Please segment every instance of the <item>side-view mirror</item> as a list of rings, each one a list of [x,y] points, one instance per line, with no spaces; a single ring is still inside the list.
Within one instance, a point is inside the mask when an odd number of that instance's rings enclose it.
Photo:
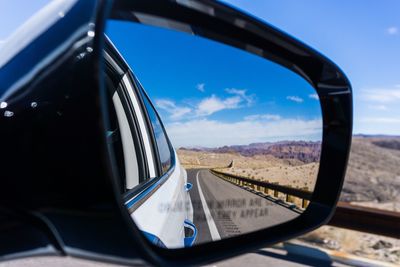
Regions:
[[[140,258],[157,265],[191,265],[214,261],[292,238],[323,225],[332,215],[342,187],[351,140],[352,118],[351,86],[345,75],[334,63],[301,42],[269,25],[220,2],[208,0],[174,1],[94,1],[78,0],[52,3],[17,32],[0,54],[0,157],[2,185],[0,191],[0,240],[0,259],[43,254],[68,255],[128,264],[133,264]],[[25,38],[32,24],[41,26]],[[16,241],[24,238],[23,244]]]

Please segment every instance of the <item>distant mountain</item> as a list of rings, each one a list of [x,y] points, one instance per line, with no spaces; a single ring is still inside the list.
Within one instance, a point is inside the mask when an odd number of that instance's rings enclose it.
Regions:
[[[214,148],[204,148],[199,147],[191,148],[180,148],[184,150],[198,151],[202,151],[216,153],[234,153],[239,154],[246,157],[250,157],[258,155],[271,155],[277,158],[282,159],[296,159],[301,161],[305,163],[318,162],[320,157],[321,142],[304,141],[282,141],[278,142],[272,142],[256,143],[252,143],[248,145],[238,145],[226,146]]]
[[[386,138],[384,139],[389,138],[400,138],[400,135],[393,135],[377,134],[353,134],[353,137],[358,138]]]
[[[400,150],[400,139],[389,139],[385,140],[379,140],[371,142],[373,143],[373,144],[383,148],[393,149],[396,150]]]
[[[400,150],[400,136],[392,135],[387,135],[379,134],[373,135],[359,134],[355,134],[357,135],[353,135],[353,140],[357,140],[362,139],[368,140],[373,144],[379,147],[396,150]]]

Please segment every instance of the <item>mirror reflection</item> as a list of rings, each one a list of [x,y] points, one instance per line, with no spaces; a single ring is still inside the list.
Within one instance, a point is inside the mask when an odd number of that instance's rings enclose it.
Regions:
[[[322,134],[322,123],[319,99],[311,85],[298,75],[273,62],[241,50],[213,41],[184,33],[123,21],[108,20],[106,34],[108,38],[104,55],[106,66],[105,82],[109,96],[110,125],[107,134],[110,146],[114,152],[114,161],[119,177],[125,205],[136,225],[151,242],[159,246],[170,248],[181,248],[218,240],[263,229],[287,222],[301,215],[309,203],[318,174]]]

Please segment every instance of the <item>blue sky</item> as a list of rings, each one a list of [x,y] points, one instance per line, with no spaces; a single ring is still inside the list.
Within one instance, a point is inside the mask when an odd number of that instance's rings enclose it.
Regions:
[[[319,102],[314,90],[306,81],[296,74],[274,63],[241,50],[187,34],[128,22],[113,21],[108,24],[107,34],[119,50],[147,91],[161,115],[171,138],[176,146],[217,146],[281,140],[320,140],[322,124]]]
[[[196,56],[188,49],[195,48],[200,51],[202,47],[212,44],[199,41],[193,42],[190,47],[183,44],[190,44],[190,38],[182,37],[179,42],[181,49],[173,58],[182,65],[164,64],[169,58],[165,54],[157,65],[146,66],[145,54],[155,50],[138,42],[133,46],[141,49],[142,53],[135,54],[136,66],[132,66],[141,81],[154,99],[166,123],[171,126],[178,125],[183,129],[196,126],[205,128],[221,126],[221,130],[227,131],[234,129],[228,125],[262,131],[258,128],[251,128],[245,117],[253,116],[253,120],[268,120],[272,127],[287,129],[287,124],[304,129],[315,129],[314,124],[307,124],[317,119],[319,110],[310,97],[309,88],[293,75],[285,84],[300,86],[303,90],[290,91],[290,85],[274,91],[274,95],[260,85],[278,88],[285,71],[269,63],[247,55],[235,56],[235,62],[228,60],[230,54],[239,54],[234,49],[228,50],[224,49],[225,59],[219,58],[218,47],[213,46],[214,54],[205,56],[200,53]],[[398,0],[375,1],[369,0],[304,1],[292,0],[266,1],[262,0],[230,0],[225,2],[231,3],[294,36],[324,54],[340,66],[348,76],[353,86],[355,115],[354,122],[354,133],[379,134],[400,134],[400,18],[398,14],[400,4]],[[2,26],[0,30],[0,46],[15,29],[32,14],[49,1],[42,0],[28,1],[10,1],[0,0],[0,5]],[[251,71],[235,68],[235,64],[252,65]],[[173,51],[173,43],[162,42],[165,51]],[[223,136],[215,144],[230,143]],[[193,138],[204,138],[204,135],[218,134],[203,132],[203,136],[192,135]],[[273,75],[264,75],[263,68],[268,68]],[[154,73],[161,75],[162,79],[153,79]],[[297,97],[298,102],[289,100],[290,96]],[[183,64],[189,60],[185,55],[190,54],[190,64]],[[308,133],[308,138],[316,138],[315,134]],[[189,135],[193,133],[183,131],[179,133]],[[187,124],[194,121],[198,121],[197,125]],[[167,86],[168,90],[156,90]],[[221,122],[217,126],[209,122]],[[206,111],[206,106],[215,112]],[[181,140],[182,145],[189,140]],[[243,143],[248,140],[236,140]],[[172,77],[179,77],[179,82]],[[251,131],[243,134],[251,135]],[[175,126],[171,131],[177,131]]]
[[[230,0],[225,1],[250,13],[294,36],[327,56],[342,68],[349,78],[352,84],[354,92],[354,133],[400,135],[400,18],[399,14],[400,6],[400,0],[339,0],[331,1],[309,0],[282,0],[276,1],[254,0]]]

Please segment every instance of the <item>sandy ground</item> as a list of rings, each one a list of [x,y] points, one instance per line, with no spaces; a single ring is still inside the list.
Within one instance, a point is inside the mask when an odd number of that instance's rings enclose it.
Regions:
[[[365,233],[329,226],[324,226],[299,238],[299,240],[307,242],[307,243],[334,250],[345,252],[359,256],[378,260],[398,264],[400,265],[400,240],[392,238]]]
[[[294,159],[287,160],[279,159],[269,155],[258,155],[247,157],[232,153],[210,153],[202,151],[186,151],[178,150],[178,154],[181,164],[186,168],[217,168],[224,172],[237,175],[248,178],[292,187],[312,191],[314,187],[318,172],[319,164],[315,162],[306,164],[298,160]]]
[[[254,168],[236,167],[223,169],[225,172],[257,180],[271,183],[275,183],[296,188],[304,189],[308,191],[312,191],[314,187],[318,171],[319,165],[318,163],[303,164],[305,165],[292,166],[285,164],[277,164],[277,166]]]

